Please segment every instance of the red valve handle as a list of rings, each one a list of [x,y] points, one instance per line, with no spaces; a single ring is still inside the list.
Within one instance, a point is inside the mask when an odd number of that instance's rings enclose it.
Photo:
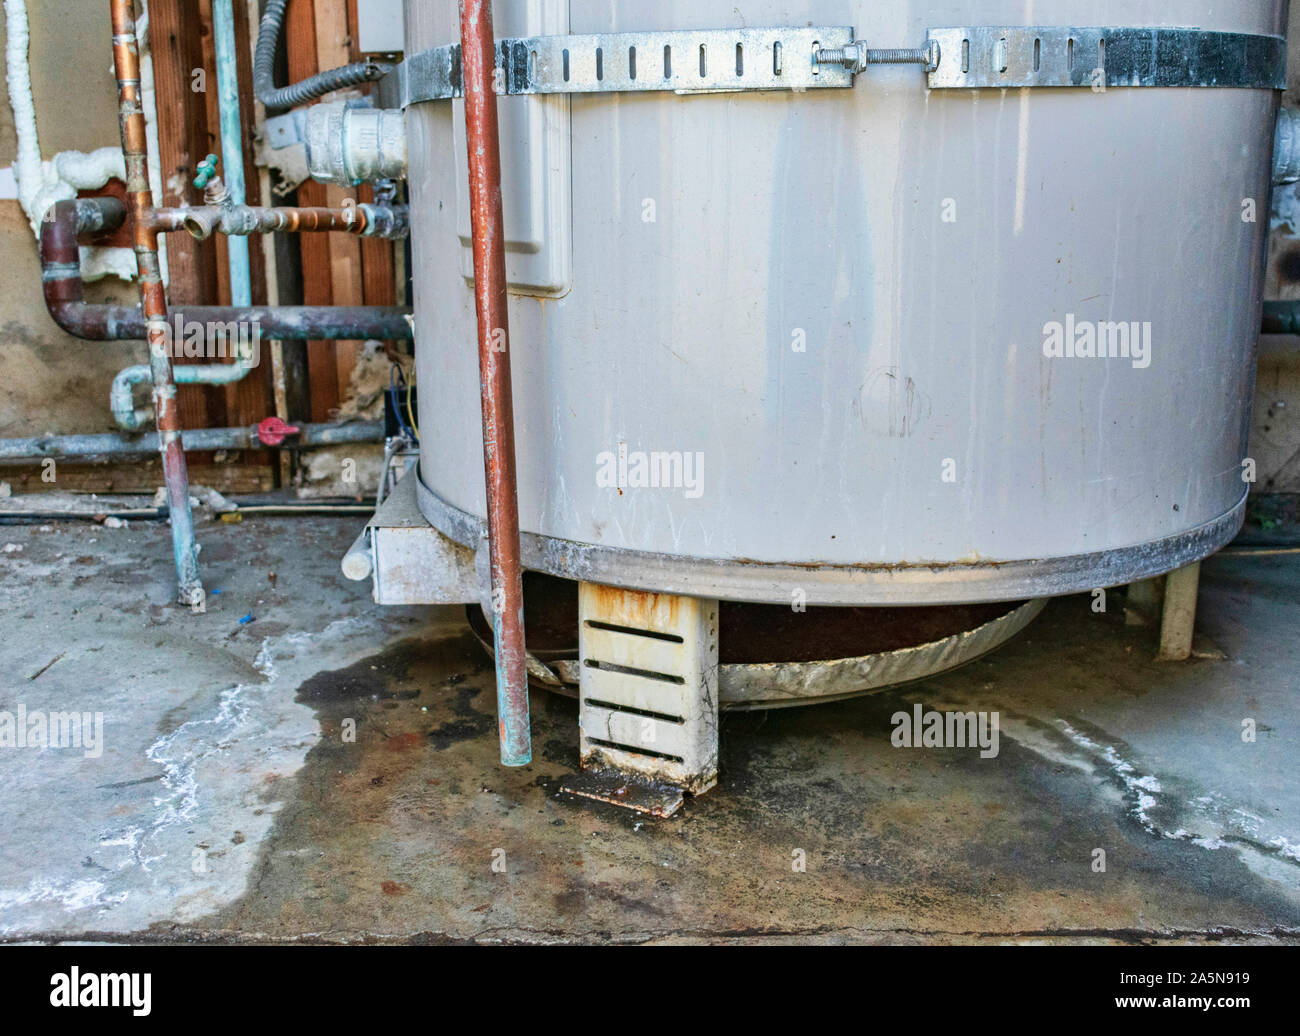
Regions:
[[[285,423],[280,417],[272,416],[264,419],[257,426],[257,436],[261,443],[268,446],[280,446],[286,437],[298,433],[301,428]]]

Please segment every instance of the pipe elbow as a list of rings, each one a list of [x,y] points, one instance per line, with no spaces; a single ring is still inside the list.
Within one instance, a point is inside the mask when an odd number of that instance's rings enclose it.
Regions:
[[[138,431],[153,419],[153,407],[136,408],[134,401],[134,385],[150,381],[151,373],[149,366],[140,365],[126,368],[119,372],[114,379],[110,392],[110,406],[115,420],[119,427],[127,431]]]

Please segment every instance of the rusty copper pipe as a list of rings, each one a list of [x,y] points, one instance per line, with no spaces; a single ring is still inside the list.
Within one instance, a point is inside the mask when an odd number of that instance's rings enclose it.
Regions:
[[[126,169],[127,203],[134,217],[134,248],[137,260],[142,314],[145,320],[153,387],[154,412],[165,478],[180,603],[201,611],[204,605],[204,592],[198,575],[197,554],[189,493],[187,467],[181,440],[181,430],[171,358],[167,346],[167,306],[158,253],[157,234],[149,220],[152,198],[148,180],[146,123],[143,109],[135,14],[132,0],[110,0],[121,137]]]
[[[501,161],[496,97],[492,80],[496,62],[490,0],[459,0],[470,202],[479,358],[501,760],[506,766],[522,766],[532,761],[524,629],[522,580],[509,345],[504,229],[501,190]]]

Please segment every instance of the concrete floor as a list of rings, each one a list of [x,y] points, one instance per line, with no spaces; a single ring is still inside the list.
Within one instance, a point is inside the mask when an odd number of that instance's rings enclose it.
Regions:
[[[1220,557],[1204,566],[1201,643],[1225,658],[1155,665],[1153,631],[1125,627],[1120,597],[1098,616],[1089,597],[1058,599],[1026,633],[996,654],[939,679],[849,703],[723,718],[721,781],[672,820],[656,822],[556,796],[559,779],[577,766],[576,704],[534,693],[534,765],[510,772],[498,767],[491,666],[455,609],[380,609],[337,566],[361,519],[291,518],[201,528],[210,613],[198,617],[171,605],[168,532],[158,523],[111,529],[85,524],[0,528],[0,710],[103,711],[106,747],[97,759],[73,749],[0,749],[0,939],[454,941],[802,941],[1173,940],[1300,941],[1300,790],[1295,764],[1300,722],[1300,556]],[[992,760],[966,750],[892,748],[890,716],[914,703],[1001,713],[1001,753]],[[1240,738],[1246,718],[1256,721],[1257,742]],[[1096,848],[1106,850],[1106,872],[1093,871]],[[792,871],[795,850],[804,850],[806,872]]]

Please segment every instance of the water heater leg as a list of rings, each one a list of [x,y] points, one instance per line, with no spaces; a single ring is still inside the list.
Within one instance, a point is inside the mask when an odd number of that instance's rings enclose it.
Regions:
[[[583,775],[565,782],[563,790],[658,815],[668,815],[680,805],[683,791],[698,795],[716,784],[718,757],[718,601],[679,596],[637,592],[583,582],[579,588],[580,748]]]
[[[1182,661],[1189,658],[1192,651],[1193,631],[1197,607],[1200,566],[1199,562],[1169,573],[1165,578],[1165,586],[1158,661]]]
[[[1155,623],[1159,618],[1161,613],[1164,589],[1164,577],[1160,576],[1128,584],[1125,616],[1126,626],[1144,626]]]

